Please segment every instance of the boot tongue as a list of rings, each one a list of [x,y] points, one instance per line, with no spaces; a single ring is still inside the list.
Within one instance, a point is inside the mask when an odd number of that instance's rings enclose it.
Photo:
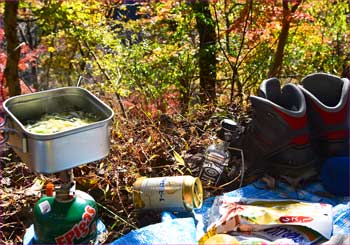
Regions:
[[[261,97],[262,97],[273,102],[277,104],[280,104],[281,94],[280,81],[276,78],[269,78],[271,79],[264,80],[260,86],[260,88],[258,92],[258,96]]]

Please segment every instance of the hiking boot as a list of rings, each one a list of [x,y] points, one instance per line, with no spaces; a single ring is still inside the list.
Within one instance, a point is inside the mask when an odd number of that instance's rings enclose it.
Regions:
[[[273,176],[287,176],[292,184],[298,184],[302,179],[306,179],[317,174],[315,167],[318,160],[310,141],[310,133],[309,133],[305,99],[300,89],[295,84],[287,84],[281,89],[279,80],[275,78],[271,78],[263,81],[260,87],[258,96],[250,96],[253,112],[253,117],[250,124],[244,131],[237,141],[232,141],[232,146],[243,149],[245,161],[248,172],[263,173],[267,173]]]
[[[324,73],[315,73],[309,75],[302,79],[300,87],[305,97],[307,105],[307,113],[310,124],[311,140],[318,150],[318,153],[323,157],[336,156],[349,156],[349,138],[350,116],[350,98],[349,94],[350,88],[350,83],[348,79]]]

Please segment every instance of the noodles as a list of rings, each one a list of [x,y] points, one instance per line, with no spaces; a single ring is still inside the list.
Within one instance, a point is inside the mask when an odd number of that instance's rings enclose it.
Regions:
[[[31,121],[27,122],[26,128],[30,133],[41,134],[52,134],[83,126],[90,124],[94,122],[98,121],[98,117],[94,114],[86,112],[80,111],[71,111],[73,112],[52,113],[48,114],[44,114],[39,120],[35,121]]]

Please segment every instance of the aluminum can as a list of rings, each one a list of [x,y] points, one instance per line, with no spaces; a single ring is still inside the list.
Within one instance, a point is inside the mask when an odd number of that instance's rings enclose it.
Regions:
[[[135,208],[141,210],[164,210],[178,212],[190,211],[195,208],[200,208],[203,202],[203,190],[201,181],[198,177],[186,176],[173,176],[169,177],[140,178],[133,184],[133,200]]]

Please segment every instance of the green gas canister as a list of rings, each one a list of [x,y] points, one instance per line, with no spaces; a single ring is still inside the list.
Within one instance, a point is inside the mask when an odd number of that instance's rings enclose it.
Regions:
[[[41,198],[36,204],[34,208],[34,216],[35,244],[89,244],[94,243],[97,237],[97,231],[96,227],[98,218],[97,211],[98,211],[96,202],[90,195],[77,189],[75,193],[69,200],[62,200],[54,196],[46,195]]]

